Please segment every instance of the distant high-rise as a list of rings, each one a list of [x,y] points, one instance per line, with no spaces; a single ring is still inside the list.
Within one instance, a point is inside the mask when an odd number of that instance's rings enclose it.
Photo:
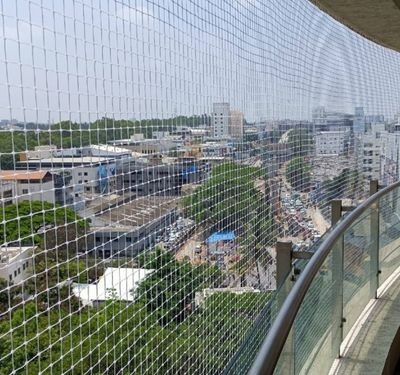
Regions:
[[[213,106],[212,120],[213,134],[214,137],[229,137],[230,112],[230,103],[214,103]]]
[[[230,117],[229,132],[232,137],[239,138],[243,137],[244,129],[243,131],[244,121],[244,116],[242,112],[233,110],[231,111],[230,112]]]
[[[365,132],[365,118],[364,111],[363,107],[356,107],[355,109],[355,113],[353,121],[353,132],[356,134],[361,134]]]

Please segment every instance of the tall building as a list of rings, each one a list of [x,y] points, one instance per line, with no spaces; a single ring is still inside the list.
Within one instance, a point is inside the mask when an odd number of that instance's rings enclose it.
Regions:
[[[315,150],[317,156],[330,155],[341,155],[345,153],[348,149],[350,140],[350,132],[346,129],[341,130],[331,131],[323,131],[316,133],[315,138]]]
[[[365,178],[369,180],[379,180],[381,177],[381,163],[382,135],[385,131],[384,125],[382,124],[380,125],[376,125],[374,129],[364,134],[361,138],[362,151],[362,155],[359,155],[359,160],[362,161],[362,172]]]
[[[212,120],[213,134],[214,137],[229,137],[230,110],[230,103],[214,103],[213,106]]]
[[[244,116],[242,112],[234,110],[233,110],[231,111],[230,112],[230,117],[229,132],[232,137],[239,138],[243,137],[244,131]]]
[[[355,113],[353,121],[353,130],[354,134],[361,134],[365,132],[365,118],[364,111],[363,107],[356,107],[355,109]]]

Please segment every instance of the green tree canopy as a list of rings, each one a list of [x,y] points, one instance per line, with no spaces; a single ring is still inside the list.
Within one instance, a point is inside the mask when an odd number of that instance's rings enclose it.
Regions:
[[[310,179],[310,174],[311,168],[308,162],[302,157],[296,157],[289,162],[286,168],[286,178],[293,188],[297,190],[303,190],[309,187]]]
[[[24,245],[31,245],[40,243],[40,237],[36,233],[38,229],[46,225],[60,226],[67,223],[77,223],[78,227],[84,227],[89,224],[80,217],[71,209],[52,204],[44,201],[24,201],[19,203],[5,206],[0,213],[0,221],[3,222],[3,227],[0,233],[0,243],[19,241]]]
[[[312,133],[309,129],[303,128],[293,129],[288,133],[288,143],[292,152],[294,156],[305,156],[309,155],[314,152],[315,146],[315,141]]]
[[[211,175],[207,182],[203,183],[192,195],[186,198],[184,203],[189,215],[195,219],[197,223],[202,224],[206,222],[217,230],[229,229],[233,230],[242,228],[248,221],[255,212],[261,203],[260,192],[256,190],[255,182],[257,178],[261,178],[263,174],[261,168],[241,165],[232,162],[228,162],[220,165],[213,168]]]

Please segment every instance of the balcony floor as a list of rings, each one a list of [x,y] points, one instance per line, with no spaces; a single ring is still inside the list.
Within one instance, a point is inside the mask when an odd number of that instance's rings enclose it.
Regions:
[[[379,298],[370,302],[346,339],[342,347],[343,357],[336,360],[331,370],[330,374],[351,374],[374,375],[381,374],[384,368],[386,360],[389,350],[397,331],[400,326],[400,272],[396,271],[391,280],[378,291]]]

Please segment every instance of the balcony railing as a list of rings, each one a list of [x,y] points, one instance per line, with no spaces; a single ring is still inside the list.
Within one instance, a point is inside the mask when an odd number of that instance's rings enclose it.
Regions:
[[[289,275],[269,307],[274,305],[277,310],[274,317],[264,317],[264,329],[267,325],[268,333],[254,362],[251,366],[251,374],[263,374],[282,373],[287,374],[310,373],[328,373],[334,360],[341,354],[340,349],[343,339],[349,332],[371,299],[377,298],[377,290],[400,265],[400,240],[399,199],[400,181],[372,195],[360,205],[340,219],[324,237],[311,259],[301,272],[287,296],[288,287],[293,281],[293,275]],[[244,356],[251,357],[248,350],[246,356],[242,354],[242,364]],[[260,336],[254,341],[260,343]],[[247,365],[252,362],[247,358]]]

